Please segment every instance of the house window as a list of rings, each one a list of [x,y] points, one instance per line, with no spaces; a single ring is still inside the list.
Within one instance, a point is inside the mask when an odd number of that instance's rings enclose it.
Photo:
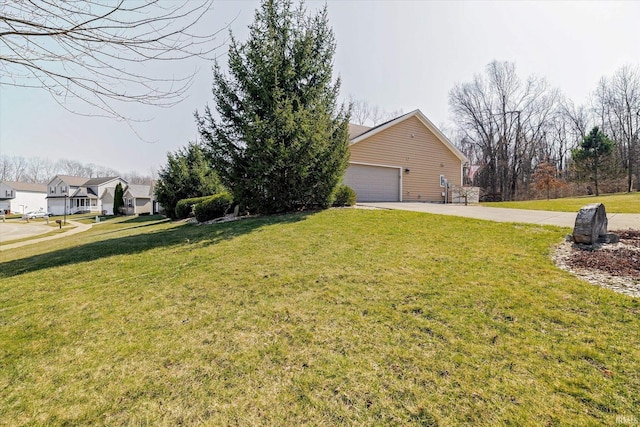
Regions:
[[[446,186],[446,182],[447,182],[444,175],[440,175],[440,187],[444,187]]]
[[[56,192],[56,188],[55,187],[51,187],[50,189],[50,193],[53,194],[57,193]]]
[[[8,197],[12,197],[12,190],[6,190],[5,192],[5,196]]]
[[[67,191],[67,187],[62,187],[61,189],[61,193],[66,193]]]

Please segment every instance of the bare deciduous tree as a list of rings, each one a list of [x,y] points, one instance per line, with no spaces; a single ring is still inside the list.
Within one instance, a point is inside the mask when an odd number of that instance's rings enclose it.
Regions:
[[[47,0],[43,1],[2,1],[0,11],[0,85],[45,89],[61,106],[80,114],[70,102],[79,101],[89,107],[89,114],[126,119],[117,109],[123,103],[135,102],[147,105],[170,106],[183,100],[193,78],[193,72],[176,78],[169,69],[166,75],[156,75],[150,71],[149,63],[175,61],[192,57],[205,57],[218,47],[215,43],[215,37],[220,30],[206,34],[197,34],[195,27],[210,11],[213,0],[164,1],[156,0],[135,1],[121,0],[110,2],[95,0]]]
[[[27,182],[36,183],[40,183],[47,182],[51,176],[48,176],[51,168],[52,163],[50,160],[39,157],[33,157],[28,159],[27,160],[27,166],[26,177],[23,179]]]
[[[501,193],[504,199],[512,199],[517,197],[523,185],[528,185],[531,175],[545,150],[540,147],[548,142],[559,98],[558,91],[550,88],[544,79],[530,77],[524,82],[517,76],[514,63],[494,61],[487,66],[485,77],[477,74],[471,82],[456,85],[450,92],[449,101],[455,122],[461,132],[467,150],[476,149],[474,157],[478,159],[482,168],[482,186],[487,190],[494,193]]]
[[[130,184],[152,185],[154,180],[153,176],[149,175],[150,176],[145,176],[141,175],[136,172],[130,172],[123,175],[119,175]]]
[[[58,161],[58,173],[63,175],[76,176],[89,176],[90,171],[85,165],[80,162],[75,160],[65,159]]]
[[[25,181],[27,177],[27,173],[28,163],[24,157],[20,156],[13,156],[11,159],[13,167],[14,179],[12,180],[17,182],[21,181]]]
[[[368,125],[375,126],[395,118],[403,114],[401,109],[392,111],[382,110],[377,106],[373,106],[364,100],[358,100],[351,97],[349,99],[349,103],[351,107],[351,122],[360,125]]]
[[[601,118],[602,126],[616,143],[617,153],[620,162],[626,171],[627,179],[627,191],[633,191],[634,185],[634,175],[637,180],[638,168],[638,159],[640,152],[640,67],[625,66],[620,69],[610,78],[602,78],[595,94],[596,100],[595,108]]]
[[[0,181],[13,181],[14,169],[13,162],[11,158],[5,155],[0,155]]]

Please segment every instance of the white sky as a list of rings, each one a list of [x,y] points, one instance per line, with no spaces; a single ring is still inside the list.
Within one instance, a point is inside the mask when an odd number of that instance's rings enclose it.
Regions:
[[[362,99],[382,109],[410,111],[419,108],[439,127],[451,126],[447,92],[457,83],[471,80],[474,74],[483,73],[486,65],[494,60],[515,62],[519,76],[523,79],[530,75],[542,76],[576,103],[584,103],[601,77],[611,75],[624,64],[640,65],[640,2],[541,2],[371,1],[328,0],[329,19],[337,40],[334,73],[342,78],[341,97]],[[210,63],[200,62],[198,75],[187,100],[169,109],[156,109],[144,106],[127,107],[126,115],[152,121],[135,125],[137,130],[147,142],[140,140],[124,123],[109,119],[79,116],[65,111],[44,91],[20,88],[4,88],[0,90],[0,155],[48,158],[53,161],[63,158],[112,168],[124,173],[132,171],[147,174],[165,164],[167,152],[173,151],[198,138],[192,113],[212,104]],[[216,1],[207,28],[219,29],[237,15],[230,27],[238,39],[244,41],[259,1]],[[221,65],[226,65],[226,45],[218,51]],[[325,2],[307,1],[308,10],[314,11]],[[197,64],[185,62],[187,72]]]

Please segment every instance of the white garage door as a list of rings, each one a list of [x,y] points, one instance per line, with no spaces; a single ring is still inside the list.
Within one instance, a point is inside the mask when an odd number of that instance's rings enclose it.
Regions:
[[[344,176],[344,183],[354,189],[357,195],[357,202],[365,202],[400,201],[400,169],[393,167],[375,166],[355,164],[350,164]]]

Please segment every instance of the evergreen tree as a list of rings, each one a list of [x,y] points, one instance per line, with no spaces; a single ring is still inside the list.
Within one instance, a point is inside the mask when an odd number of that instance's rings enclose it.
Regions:
[[[595,188],[595,194],[599,197],[599,181],[598,172],[602,167],[606,158],[613,150],[614,143],[596,126],[592,129],[588,135],[584,137],[579,147],[572,151],[572,156],[576,162],[591,173]]]
[[[275,213],[331,205],[333,191],[340,182],[348,163],[348,109],[337,103],[340,81],[332,79],[332,66],[336,43],[328,22],[326,5],[316,16],[307,17],[303,3],[294,9],[290,0],[265,0],[256,14],[247,43],[239,43],[232,35],[228,58],[228,77],[223,73],[218,64],[214,68],[213,95],[220,120],[215,120],[207,106],[203,116],[196,114],[199,131],[208,149],[211,160],[223,183],[233,194],[234,198],[251,210],[264,213]]]
[[[122,213],[121,211],[124,205],[124,193],[123,188],[121,183],[118,183],[115,188],[114,192],[113,213],[114,215],[118,215]]]
[[[185,148],[181,148],[174,153],[167,153],[167,163],[159,172],[159,178],[155,187],[156,200],[164,207],[166,214],[175,219],[175,208],[178,201],[187,198],[206,196],[215,194],[223,190],[219,178],[206,159],[201,147],[192,143]]]

